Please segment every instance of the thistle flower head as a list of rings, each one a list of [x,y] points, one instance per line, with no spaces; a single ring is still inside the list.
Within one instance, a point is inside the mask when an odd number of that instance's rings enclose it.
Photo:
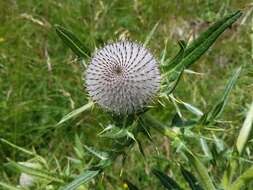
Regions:
[[[86,84],[87,90],[92,99],[102,107],[107,109],[110,111],[122,114],[123,113],[132,113],[141,109],[149,102],[159,89],[161,79],[157,61],[149,51],[141,45],[130,41],[122,41],[110,44],[109,44],[98,50],[92,58],[86,72]]]

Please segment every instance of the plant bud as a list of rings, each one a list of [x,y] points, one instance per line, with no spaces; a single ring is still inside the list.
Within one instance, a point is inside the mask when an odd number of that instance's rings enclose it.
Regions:
[[[115,43],[109,44],[102,48],[97,50],[97,51],[92,58],[86,72],[86,87],[89,94],[95,102],[96,102],[102,107],[110,111],[120,114],[127,114],[139,111],[152,99],[159,89],[161,77],[158,67],[158,63],[150,51],[141,45],[133,42],[125,41],[121,41]]]

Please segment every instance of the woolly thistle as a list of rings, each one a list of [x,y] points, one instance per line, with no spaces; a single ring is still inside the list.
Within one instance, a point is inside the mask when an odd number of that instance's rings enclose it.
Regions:
[[[159,89],[161,78],[157,62],[153,55],[144,47],[140,44],[128,41],[122,41],[110,44],[98,50],[93,56],[86,72],[86,87],[89,94],[95,102],[96,102],[102,107],[108,110],[119,114],[132,113],[141,110],[152,99]]]

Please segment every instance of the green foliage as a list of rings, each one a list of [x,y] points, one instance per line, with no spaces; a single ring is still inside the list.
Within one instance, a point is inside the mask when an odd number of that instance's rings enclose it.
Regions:
[[[58,35],[68,47],[70,47],[76,55],[82,58],[89,58],[89,56],[87,52],[88,51],[76,36],[69,31],[64,28],[60,26],[55,26],[55,29]]]
[[[253,104],[252,102],[249,110],[247,114],[244,122],[241,129],[238,137],[237,140],[236,144],[238,152],[241,154],[245,147],[249,138],[249,136],[251,132],[251,130],[253,126]]]
[[[62,188],[62,190],[74,190],[78,188],[81,184],[86,183],[92,179],[97,175],[98,175],[100,171],[98,170],[93,170],[95,171],[89,170],[86,171],[75,179],[75,180],[70,183]]]
[[[152,171],[155,176],[160,180],[161,184],[163,184],[164,187],[169,190],[182,190],[178,184],[171,178],[160,171],[155,169]]]

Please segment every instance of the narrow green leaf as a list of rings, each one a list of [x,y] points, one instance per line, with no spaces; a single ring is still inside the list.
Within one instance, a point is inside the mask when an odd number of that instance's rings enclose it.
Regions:
[[[191,173],[181,166],[181,172],[183,176],[188,183],[192,190],[204,190],[200,185],[199,183],[192,173]]]
[[[187,110],[196,115],[197,116],[202,116],[203,114],[203,112],[198,108],[188,103],[181,101],[181,102]]]
[[[229,190],[241,190],[242,187],[246,185],[247,185],[248,182],[252,182],[253,178],[253,166],[252,166],[247,170],[234,181],[230,187]]]
[[[114,126],[113,128],[108,129],[104,131],[102,132],[104,133],[99,133],[100,138],[101,137],[104,137],[114,139],[118,139],[124,137],[125,137],[129,134],[127,134],[128,130],[124,128],[122,129]]]
[[[0,141],[12,147],[13,148],[14,148],[26,154],[34,156],[37,156],[35,153],[25,149],[14,144],[2,138],[0,138]]]
[[[150,32],[147,36],[144,43],[144,47],[146,47],[149,42],[154,34],[159,24],[159,22],[157,22],[154,26]]]
[[[76,116],[81,113],[87,110],[91,109],[94,104],[93,102],[90,102],[88,103],[83,106],[79,108],[74,110],[68,114],[63,117],[57,124],[57,126]]]
[[[184,56],[184,54],[187,44],[186,42],[181,40],[181,41],[178,42],[180,49],[176,56],[171,60],[167,63],[164,64],[163,68],[165,71],[169,71],[175,68],[182,60]]]
[[[45,166],[47,165],[47,163],[45,159],[39,155],[34,152],[28,150],[14,144],[2,138],[0,138],[0,140],[1,142],[6,144],[12,147],[13,148],[18,150],[26,154],[33,156],[41,163]]]
[[[197,39],[186,48],[182,62],[180,64],[184,65],[184,67],[188,67],[192,64],[203,55],[216,40],[225,30],[229,27],[242,15],[241,11],[238,11],[222,19],[214,24],[206,31],[201,34],[200,35]]]
[[[159,121],[149,114],[144,114],[142,117],[142,119],[145,125],[149,125],[150,127],[151,128],[152,128],[158,131],[165,136],[166,136],[172,139],[178,138],[178,134],[170,128],[167,126],[163,124]]]
[[[76,133],[75,135],[75,145],[74,149],[78,157],[81,159],[84,157],[84,152],[83,145],[80,138]]]
[[[165,84],[166,82],[165,89],[162,91],[168,95],[172,93],[174,91],[180,80],[184,70],[184,66],[180,65],[179,64],[183,58],[184,56],[184,52],[186,45],[187,44],[183,41],[179,41],[180,50],[176,56],[168,63],[164,65],[163,70],[167,71],[169,72],[165,72],[164,76],[161,78],[165,79]]]
[[[3,182],[0,182],[0,186],[1,186],[6,190],[23,190],[20,188],[16,188],[16,187]]]
[[[205,139],[201,137],[200,138],[200,144],[205,155],[208,159],[212,159],[213,157],[211,152]]]
[[[216,190],[214,184],[212,182],[211,178],[210,178],[207,170],[204,165],[199,161],[197,157],[192,155],[188,153],[187,156],[190,162],[193,166],[199,177],[199,179],[203,187],[205,187],[206,190]]]
[[[91,180],[100,173],[100,170],[96,170],[94,171],[90,170],[86,170],[84,173],[79,176],[73,181],[61,189],[62,190],[74,190],[78,188],[79,186],[88,182]]]
[[[55,28],[57,34],[69,48],[71,48],[74,53],[78,56],[84,58],[89,58],[88,52],[88,48],[86,48],[74,34],[63,27],[57,25]]]
[[[84,144],[85,149],[89,152],[97,157],[102,160],[107,160],[109,158],[109,154],[107,152],[103,152],[95,149],[96,148],[89,147],[85,145]]]
[[[172,73],[170,75],[168,79],[167,78],[167,83],[164,91],[166,94],[167,95],[171,94],[175,89],[179,82],[184,71],[184,68],[180,68],[180,70],[176,70]]]
[[[233,159],[230,159],[228,162],[227,168],[225,169],[221,182],[222,187],[225,189],[230,189],[229,186],[231,185],[235,175],[237,175],[238,171],[238,161]]]
[[[59,183],[63,183],[64,181],[61,179],[57,178],[52,174],[48,172],[45,172],[44,170],[32,168],[32,167],[25,166],[24,164],[17,163],[13,161],[11,161],[7,164],[11,167],[19,171],[20,172],[22,172],[28,174],[32,176],[39,177],[37,178],[42,179],[50,181],[54,181]]]
[[[239,153],[240,154],[242,153],[245,147],[247,142],[253,126],[253,102],[252,102],[249,110],[246,116],[246,119],[245,119],[242,127],[240,131],[239,135],[237,139],[236,146]]]
[[[182,190],[182,189],[173,179],[162,172],[156,169],[153,169],[152,172],[160,181],[161,183],[166,189],[171,190]]]
[[[228,99],[228,95],[229,95],[237,80],[239,76],[241,71],[241,67],[239,67],[233,74],[231,78],[226,86],[225,90],[224,91],[223,95],[219,102],[207,113],[204,114],[200,119],[200,123],[204,124],[205,125],[209,123],[214,121],[222,112],[226,104]]]

